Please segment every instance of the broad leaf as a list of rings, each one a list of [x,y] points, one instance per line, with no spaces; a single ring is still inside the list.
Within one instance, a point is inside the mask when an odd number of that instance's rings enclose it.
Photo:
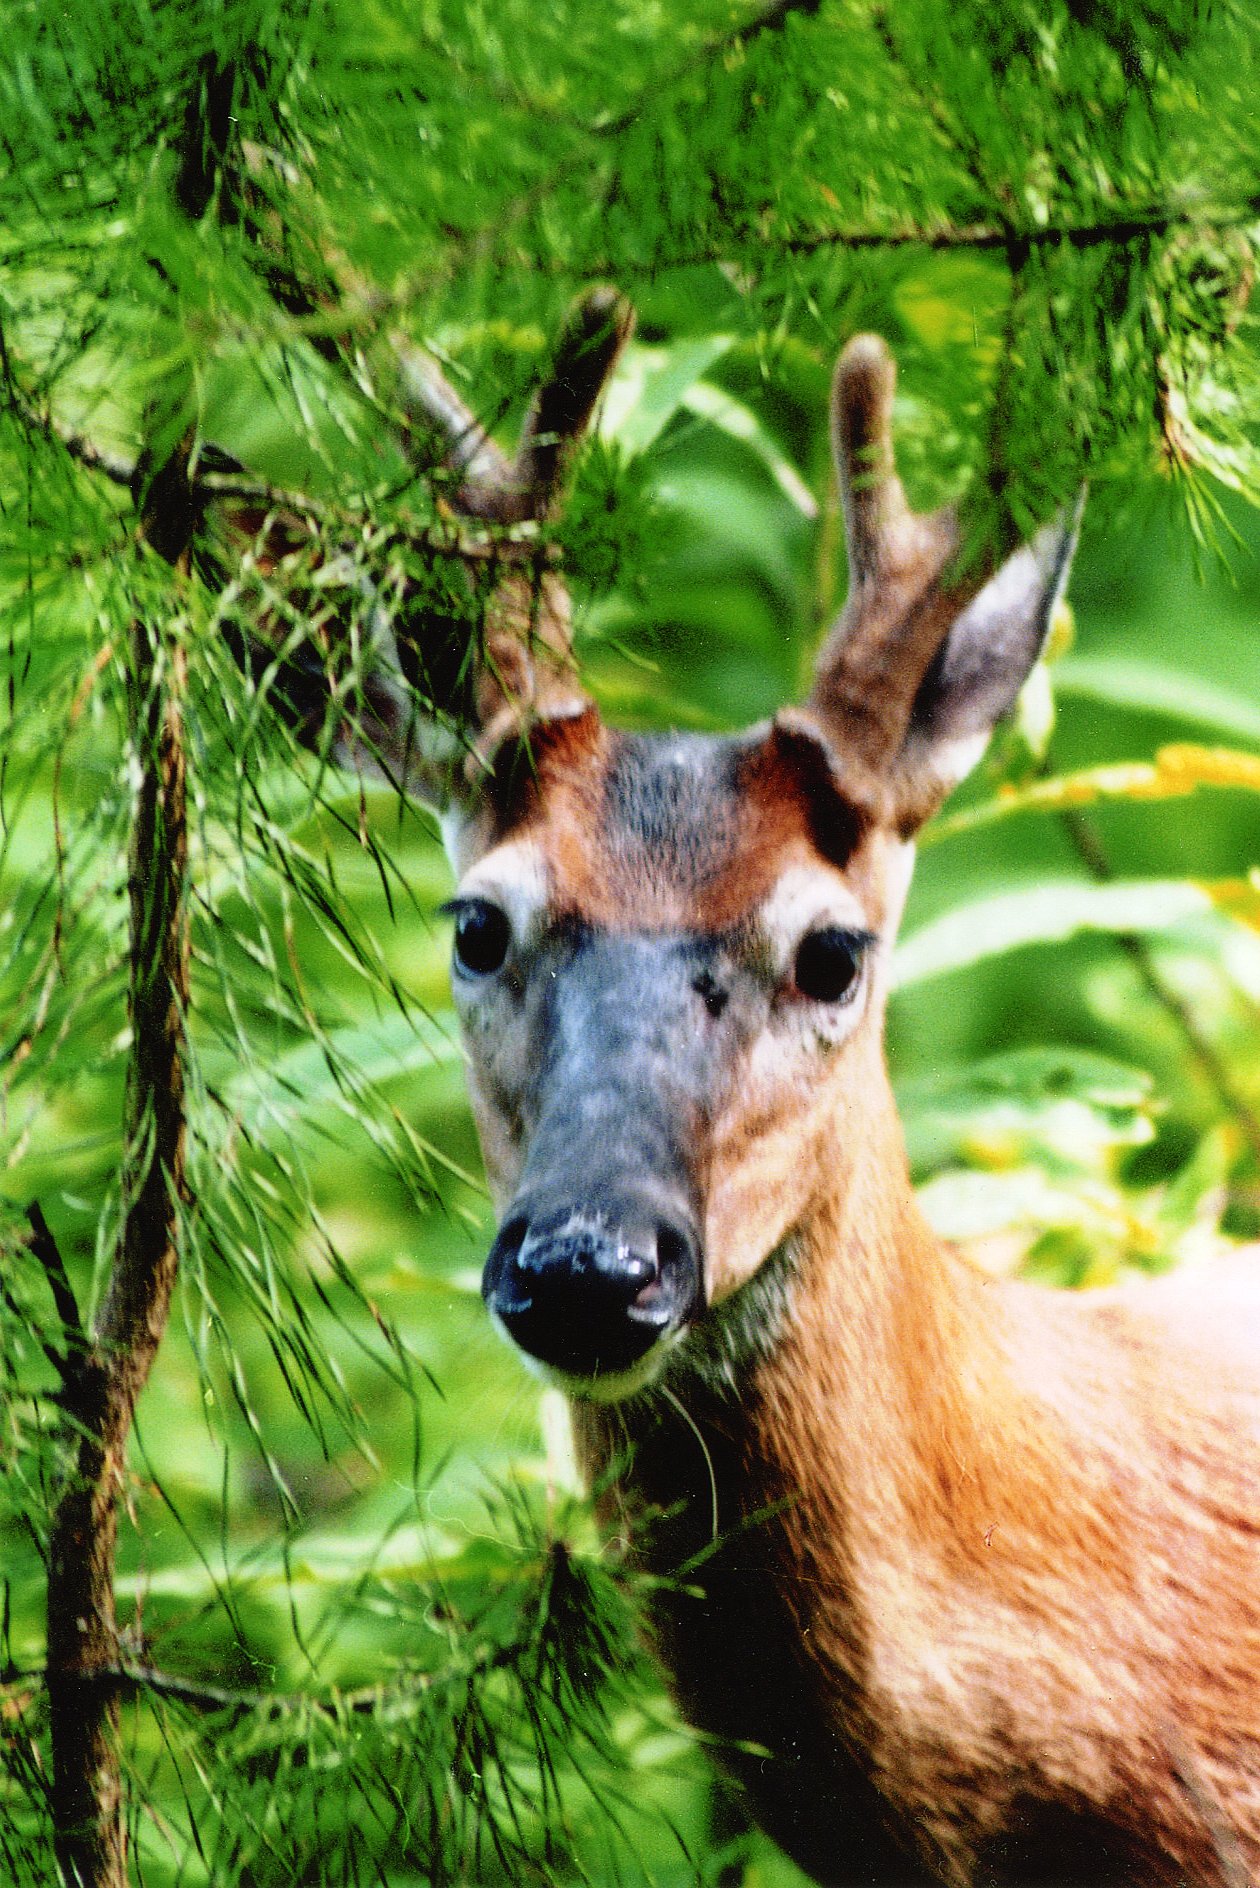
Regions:
[[[1068,879],[995,894],[966,903],[925,925],[902,941],[894,960],[895,986],[903,988],[1027,945],[1060,942],[1083,930],[1119,934],[1159,931],[1214,910],[1214,898],[1208,886],[1180,880],[1138,880],[1101,885]]]
[[[601,435],[618,443],[628,455],[645,452],[684,405],[697,380],[732,346],[733,335],[709,335],[677,342],[669,347],[630,346],[606,398],[600,424]]]
[[[1187,671],[1164,666],[1153,658],[1072,654],[1055,667],[1055,687],[1060,694],[1198,724],[1230,739],[1260,742],[1260,702],[1253,696],[1239,693]]]
[[[913,1169],[925,1173],[957,1159],[975,1167],[1002,1170],[1033,1157],[1056,1167],[1096,1169],[1113,1149],[1148,1143],[1154,1131],[1149,1111],[1152,1082],[1150,1075],[1094,1053],[1063,1047],[1034,1046],[991,1057],[973,1065],[898,1084],[897,1093]]]

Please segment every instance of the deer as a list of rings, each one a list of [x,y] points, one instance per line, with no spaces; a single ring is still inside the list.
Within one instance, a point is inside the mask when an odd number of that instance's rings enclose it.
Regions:
[[[1260,1882],[1260,1248],[1242,1249],[1206,1269],[1074,1294],[982,1271],[928,1229],[912,1190],[882,1044],[892,947],[910,881],[916,833],[974,764],[1036,663],[1068,575],[1080,511],[1054,519],[990,572],[965,566],[956,511],[913,512],[894,466],[894,360],[882,339],[857,335],[835,368],[830,421],[848,553],[848,600],[822,645],[808,698],[735,735],[624,732],[608,726],[579,681],[563,577],[537,546],[497,574],[468,688],[468,747],[416,715],[407,662],[387,655],[355,736],[397,780],[438,808],[454,871],[452,985],[497,1228],[482,1281],[489,1316],[538,1376],[568,1396],[578,1452],[608,1530],[653,1581],[648,1631],[684,1716],[707,1737],[763,1828],[819,1883],[1165,1887]],[[544,522],[633,320],[617,295],[598,290],[580,306],[511,459],[438,374],[411,366],[410,401],[445,435],[452,512],[463,518]]]

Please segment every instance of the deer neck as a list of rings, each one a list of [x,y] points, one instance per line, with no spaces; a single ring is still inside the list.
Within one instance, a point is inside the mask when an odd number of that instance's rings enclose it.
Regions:
[[[814,1208],[718,1321],[744,1324],[737,1342],[669,1375],[663,1392],[617,1407],[577,1405],[577,1438],[595,1480],[604,1482],[603,1518],[653,1578],[648,1604],[656,1643],[687,1717],[716,1736],[724,1763],[745,1781],[764,1824],[806,1869],[829,1881],[838,1852],[852,1858],[856,1879],[902,1887],[928,1878],[886,1830],[877,1753],[886,1710],[882,1690],[881,1596],[914,1578],[908,1534],[968,1503],[975,1425],[943,1366],[951,1356],[964,1372],[983,1372],[996,1345],[977,1318],[966,1275],[939,1249],[915,1208],[890,1093],[863,1108],[864,1129],[887,1139],[847,1162],[840,1151]],[[764,1747],[790,1760],[770,1765],[739,1753]]]
[[[778,1476],[800,1489],[798,1529],[809,1529],[811,1491],[839,1490],[847,1513],[816,1516],[824,1532],[839,1525],[856,1550],[879,1552],[882,1539],[911,1544],[930,1527],[967,1532],[975,1496],[1000,1467],[1002,1439],[993,1419],[995,1402],[1007,1419],[1014,1387],[1004,1355],[1002,1288],[982,1278],[937,1239],[921,1215],[910,1184],[899,1123],[885,1079],[878,1094],[864,1097],[863,1138],[855,1159],[836,1178],[798,1234],[799,1248],[777,1340],[753,1373],[761,1439]]]
[[[576,1417],[579,1446],[595,1479],[625,1463],[613,1502],[644,1560],[660,1573],[711,1554],[713,1541],[758,1532],[776,1564],[793,1567],[802,1592],[825,1585],[840,1631],[848,1595],[859,1609],[864,1582],[923,1580],[929,1587],[986,1563],[995,1530],[1016,1507],[1027,1510],[1027,1476],[1052,1487],[1065,1449],[1044,1401],[1030,1402],[1013,1369],[1011,1288],[977,1273],[934,1237],[915,1204],[887,1077],[862,1097],[860,1138],[840,1122],[827,1175],[808,1212],[754,1278],[711,1321],[717,1334],[706,1351],[681,1357],[660,1391],[616,1410],[580,1405]]]

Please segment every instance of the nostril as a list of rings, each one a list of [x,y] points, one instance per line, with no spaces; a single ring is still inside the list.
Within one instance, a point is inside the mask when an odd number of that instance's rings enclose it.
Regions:
[[[682,1229],[668,1222],[661,1222],[656,1229],[654,1260],[631,1305],[632,1316],[649,1321],[658,1318],[663,1322],[681,1312],[685,1315],[694,1305],[699,1288],[699,1264],[694,1242]]]
[[[655,1229],[652,1254],[645,1254],[634,1270],[631,1310],[634,1314],[651,1315],[667,1298],[669,1290],[668,1274],[686,1252],[685,1243],[672,1227],[662,1224]]]
[[[703,1001],[710,1017],[716,1020],[724,1013],[729,1001],[729,991],[721,985],[711,971],[706,970],[699,973],[693,980],[693,988]]]
[[[523,1215],[519,1215],[506,1221],[498,1233],[495,1244],[503,1260],[509,1264],[518,1259],[529,1229],[529,1220]]]
[[[660,1280],[660,1263],[656,1251],[634,1250],[622,1247],[618,1254],[618,1268],[632,1294],[651,1287]]]
[[[691,1241],[683,1231],[666,1221],[658,1227],[656,1242],[656,1269],[662,1273],[670,1269],[683,1267],[692,1261],[693,1249]]]
[[[646,1201],[596,1206],[532,1209],[525,1202],[504,1221],[487,1261],[482,1290],[493,1313],[522,1350],[571,1376],[589,1379],[628,1370],[689,1314],[697,1301],[698,1243],[672,1215],[658,1215]]]

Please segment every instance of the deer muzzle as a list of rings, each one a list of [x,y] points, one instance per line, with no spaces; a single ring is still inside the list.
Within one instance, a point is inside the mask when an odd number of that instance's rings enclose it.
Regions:
[[[707,1058],[697,1045],[695,1014],[705,1015],[689,953],[668,940],[588,939],[556,963],[539,1025],[538,1075],[526,1109],[533,1123],[518,1191],[508,1206],[485,1268],[482,1293],[494,1318],[523,1352],[577,1394],[608,1400],[633,1393],[653,1375],[657,1362],[702,1306],[704,1275],[698,1187],[693,1169],[697,1102],[707,1079]]]
[[[607,1398],[622,1395],[654,1348],[683,1327],[696,1305],[701,1273],[698,1239],[681,1204],[671,1211],[654,1208],[651,1200],[602,1192],[597,1200],[518,1202],[503,1224],[487,1261],[483,1283],[485,1301],[505,1332],[526,1354],[580,1393]]]

